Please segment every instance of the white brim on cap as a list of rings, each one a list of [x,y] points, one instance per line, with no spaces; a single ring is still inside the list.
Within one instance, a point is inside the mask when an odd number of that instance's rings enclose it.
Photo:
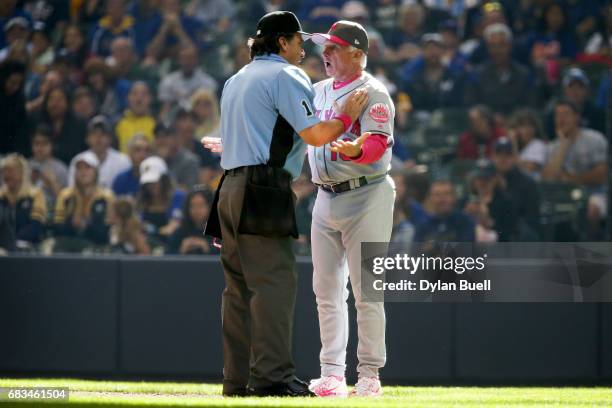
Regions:
[[[158,182],[161,178],[161,177],[164,173],[153,170],[144,173],[140,176],[140,180],[139,180],[141,185],[144,184]]]
[[[326,41],[330,41],[332,37],[328,34],[318,33],[313,33],[310,38],[315,44],[319,45],[323,45]]]
[[[95,154],[90,151],[86,151],[79,154],[74,158],[74,162],[75,166],[79,163],[82,162],[94,168],[98,168],[100,164],[99,160]]]
[[[313,34],[305,32],[299,31],[298,32],[301,36],[303,41],[308,41],[306,40],[312,39]]]
[[[324,45],[328,41],[332,42],[341,46],[350,46],[350,43],[332,34],[320,33],[313,33],[311,39],[315,44],[320,45]]]

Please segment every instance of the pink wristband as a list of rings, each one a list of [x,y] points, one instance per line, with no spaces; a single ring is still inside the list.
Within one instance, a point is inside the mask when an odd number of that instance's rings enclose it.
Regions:
[[[344,127],[344,132],[347,132],[350,128],[353,122],[349,115],[345,114],[346,113],[342,113],[340,114],[336,114],[333,119],[337,119],[339,120],[343,123]]]

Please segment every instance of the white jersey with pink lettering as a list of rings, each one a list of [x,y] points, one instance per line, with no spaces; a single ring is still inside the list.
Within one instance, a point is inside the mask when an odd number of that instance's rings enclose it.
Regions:
[[[354,140],[366,131],[387,136],[387,150],[379,160],[367,165],[355,163],[343,155],[331,151],[330,143],[320,147],[308,146],[308,157],[311,170],[313,184],[334,184],[365,176],[383,175],[390,170],[393,140],[393,127],[395,108],[392,100],[385,86],[370,74],[364,71],[361,76],[338,89],[334,89],[332,77],[314,84],[315,94],[315,114],[322,120],[329,120],[337,113],[337,109],[354,90],[365,87],[369,96],[368,104],[361,115],[348,131],[339,136],[339,140]]]

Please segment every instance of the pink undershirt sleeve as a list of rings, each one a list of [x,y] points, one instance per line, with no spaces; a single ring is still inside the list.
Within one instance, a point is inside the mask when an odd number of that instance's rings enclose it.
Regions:
[[[387,136],[379,134],[373,134],[365,140],[362,146],[362,150],[360,155],[354,158],[350,159],[356,163],[363,164],[369,164],[379,160],[387,149]]]

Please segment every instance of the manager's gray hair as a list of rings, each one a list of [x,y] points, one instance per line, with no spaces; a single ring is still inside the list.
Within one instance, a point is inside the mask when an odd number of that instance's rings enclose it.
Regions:
[[[360,65],[363,71],[364,69],[365,71],[367,64],[367,55],[364,51],[357,48],[353,46],[349,46],[349,50],[350,52],[357,51],[355,50],[361,51]]]
[[[512,33],[510,29],[506,24],[500,23],[496,23],[487,27],[484,32],[484,37],[486,41],[490,40],[492,36],[500,34],[504,36],[507,41],[512,42],[513,38]]]

